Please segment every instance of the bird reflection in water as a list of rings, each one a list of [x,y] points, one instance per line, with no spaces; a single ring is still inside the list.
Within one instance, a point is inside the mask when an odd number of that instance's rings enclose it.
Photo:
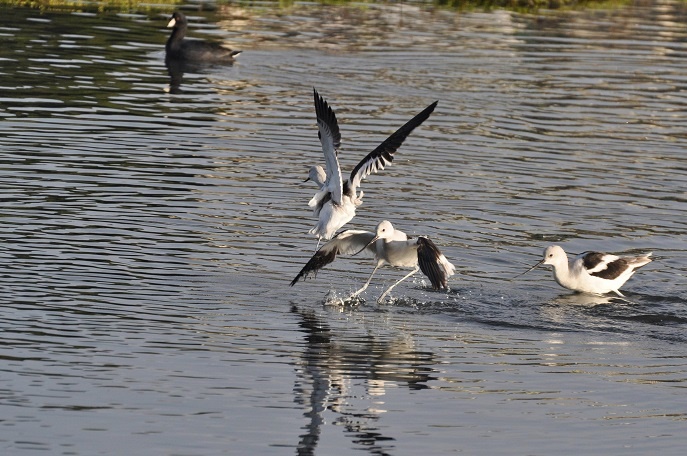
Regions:
[[[170,82],[168,87],[166,91],[169,93],[176,94],[181,93],[181,86],[183,79],[184,73],[188,71],[188,67],[187,62],[180,60],[167,57],[165,60],[165,64],[170,78]]]
[[[342,426],[354,445],[363,447],[373,454],[386,455],[393,449],[392,438],[384,435],[377,424],[384,412],[382,399],[389,384],[395,386],[404,385],[413,390],[426,389],[435,372],[430,366],[436,364],[432,353],[419,351],[415,348],[412,340],[404,336],[383,340],[366,331],[364,336],[347,337],[336,333],[312,310],[292,306],[292,312],[299,316],[306,344],[297,371],[298,379],[294,388],[295,402],[305,408],[304,416],[308,422],[304,427],[307,432],[301,435],[297,451],[297,455],[315,455],[316,450],[325,420],[325,415],[331,415],[330,422],[335,425]],[[356,379],[362,379],[366,394],[362,395],[353,390],[357,387]]]
[[[165,91],[172,94],[177,94],[182,93],[181,87],[185,73],[202,73],[208,69],[216,67],[220,65],[223,67],[231,67],[234,63],[230,61],[219,64],[217,63],[210,64],[206,63],[193,62],[185,60],[166,57],[165,59],[165,63],[170,79],[169,85]]]
[[[593,306],[622,303],[630,303],[630,300],[618,296],[606,295],[597,295],[582,293],[574,293],[570,294],[562,294],[558,296],[551,301],[552,304],[568,306]]]

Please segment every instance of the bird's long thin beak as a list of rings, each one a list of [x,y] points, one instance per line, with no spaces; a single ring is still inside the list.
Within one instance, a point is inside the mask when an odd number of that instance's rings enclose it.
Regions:
[[[303,182],[304,183],[310,181],[310,177],[306,178]]]
[[[371,241],[367,243],[364,247],[354,254],[352,255],[355,256],[356,256],[378,240],[380,238],[377,236],[375,236]]]
[[[544,261],[544,259],[543,259],[537,263],[526,271],[514,277],[515,278],[513,279],[518,278],[524,275],[541,265]]]
[[[167,27],[170,28],[175,26],[176,22],[175,18],[173,18],[168,22]]]

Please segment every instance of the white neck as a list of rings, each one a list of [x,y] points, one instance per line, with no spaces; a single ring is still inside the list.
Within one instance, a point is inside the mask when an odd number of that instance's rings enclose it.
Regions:
[[[554,277],[557,283],[566,288],[573,288],[574,280],[571,274],[569,264],[567,258],[563,259],[565,260],[560,261],[553,265],[554,269]]]

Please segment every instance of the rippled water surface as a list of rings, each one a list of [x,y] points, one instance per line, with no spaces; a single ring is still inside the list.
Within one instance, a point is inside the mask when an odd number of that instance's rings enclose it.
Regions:
[[[171,87],[163,53],[168,13],[124,14],[3,9],[0,36],[1,295],[0,446],[3,454],[144,454],[148,455],[301,454],[683,454],[687,428],[686,201],[687,9],[678,1],[643,1],[618,8],[530,14],[445,11],[415,4],[356,7],[301,5],[294,7],[225,5],[211,11],[187,10],[193,37],[224,41],[244,51],[235,65],[173,69],[178,86]],[[365,258],[341,258],[307,282],[288,284],[315,250],[316,240],[306,233],[315,222],[306,204],[316,188],[303,180],[310,165],[322,162],[312,103],[314,86],[335,108],[344,138],[339,160],[346,171],[400,125],[436,99],[439,108],[401,147],[392,166],[364,182],[365,199],[350,227],[369,230],[385,218],[407,233],[429,235],[458,268],[449,292],[432,292],[420,274],[394,289],[391,300],[378,306],[375,299],[402,271],[380,270],[360,305],[342,307],[331,303],[359,287],[373,267]],[[624,285],[625,299],[575,295],[559,287],[543,267],[515,280],[554,242],[571,252],[598,249],[622,253],[654,252],[655,260]]]

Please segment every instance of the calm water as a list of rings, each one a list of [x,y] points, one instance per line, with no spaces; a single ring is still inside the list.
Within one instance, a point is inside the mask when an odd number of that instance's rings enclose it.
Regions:
[[[500,11],[459,13],[409,5],[357,8],[306,6],[283,11],[268,3],[255,7],[224,6],[213,12],[189,11],[193,36],[226,41],[245,52],[234,66],[185,69],[179,89],[170,91],[163,50],[168,14],[100,14],[4,9],[0,35],[1,294],[0,447],[2,454],[282,455],[553,454],[683,454],[687,429],[687,281],[686,210],[687,7],[676,1],[644,1],[618,9],[525,15]],[[458,268],[448,293],[429,292],[420,275],[396,288],[389,303],[377,306],[374,299],[401,271],[380,271],[360,306],[343,308],[327,303],[359,287],[372,268],[365,258],[340,259],[309,281],[288,287],[317,244],[306,232],[315,223],[306,205],[315,187],[302,183],[308,166],[322,161],[312,107],[312,86],[328,99],[338,115],[343,137],[342,164],[347,170],[397,127],[434,100],[440,100],[434,115],[401,147],[393,166],[364,183],[366,199],[351,227],[369,229],[385,218],[410,234],[429,234]],[[554,242],[571,252],[598,249],[628,253],[653,251],[656,259],[625,284],[626,300],[577,296],[559,288],[545,268],[511,280],[537,261],[544,247]]]

